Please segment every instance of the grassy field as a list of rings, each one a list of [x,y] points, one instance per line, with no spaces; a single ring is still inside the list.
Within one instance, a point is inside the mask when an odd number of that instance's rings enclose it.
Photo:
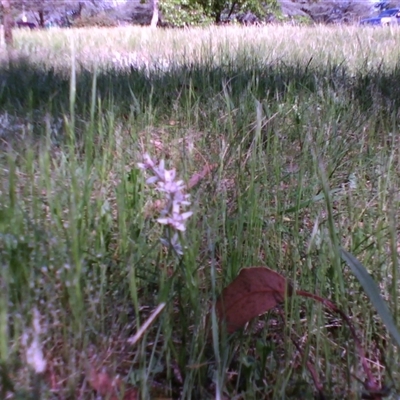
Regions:
[[[0,397],[10,399],[95,399],[99,392],[103,399],[359,399],[365,391],[362,364],[347,325],[316,302],[296,296],[232,335],[219,334],[214,310],[217,297],[245,266],[266,266],[288,278],[294,286],[332,300],[352,320],[376,381],[388,388],[388,399],[397,399],[400,392],[399,352],[351,270],[340,259],[339,244],[362,261],[380,288],[399,327],[399,230],[400,178],[399,117],[400,95],[400,29],[390,28],[268,26],[264,28],[217,28],[185,30],[154,30],[139,28],[88,30],[15,31],[15,49],[8,53],[1,42],[0,56]],[[158,223],[165,195],[145,180],[152,174],[137,167],[146,152],[186,182],[200,173],[202,178],[188,188],[191,216],[185,220],[186,230],[179,235],[182,255],[164,243],[175,229]]]

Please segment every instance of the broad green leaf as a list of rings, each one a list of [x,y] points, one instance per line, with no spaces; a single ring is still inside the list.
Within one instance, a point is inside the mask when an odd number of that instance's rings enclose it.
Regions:
[[[400,334],[395,324],[389,309],[386,303],[380,294],[379,288],[366,269],[352,254],[341,248],[341,256],[350,268],[364,289],[371,302],[377,311],[383,322],[400,349]]]

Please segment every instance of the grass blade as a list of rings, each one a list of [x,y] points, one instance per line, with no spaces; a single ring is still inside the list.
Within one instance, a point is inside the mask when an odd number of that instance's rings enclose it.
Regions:
[[[341,249],[341,254],[342,258],[347,264],[363,287],[365,292],[381,318],[399,348],[400,348],[400,334],[395,324],[389,309],[387,305],[381,296],[377,285],[361,262],[350,253],[343,249]]]
[[[297,212],[303,209],[308,207],[312,204],[324,199],[326,195],[322,192],[309,199],[303,201],[298,204],[294,205],[282,210],[278,210],[278,215],[285,214],[295,212]],[[342,191],[342,189],[341,188],[337,188],[330,191],[329,190],[329,194],[332,195],[336,194]]]

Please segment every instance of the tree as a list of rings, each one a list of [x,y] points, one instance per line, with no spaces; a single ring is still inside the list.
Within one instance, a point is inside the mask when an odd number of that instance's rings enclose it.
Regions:
[[[150,25],[153,29],[154,28],[157,26],[159,18],[159,0],[153,0],[153,13]]]
[[[11,11],[11,7],[10,0],[1,0],[1,2],[3,9],[3,17],[4,37],[6,45],[8,48],[12,47],[13,43],[12,28],[13,23]]]
[[[36,22],[40,27],[44,27],[50,15],[58,14],[61,17],[66,17],[67,13],[71,11],[79,15],[86,1],[72,0],[11,0],[13,9],[17,10],[20,12],[32,12],[36,14]]]
[[[126,3],[129,0],[9,0],[13,10],[26,13],[31,12],[35,14],[36,23],[41,27],[45,27],[48,22],[56,17],[63,20],[68,23],[72,19],[79,18],[84,11],[90,16],[92,16],[102,11],[108,11],[113,9],[118,5]]]
[[[177,26],[192,25],[207,23],[211,22],[220,23],[225,21],[229,21],[233,14],[250,12],[254,14],[258,17],[262,17],[266,15],[268,9],[272,10],[277,7],[278,0],[268,0],[264,1],[258,0],[160,0],[160,4],[163,15],[169,24]]]
[[[212,20],[197,0],[160,0],[160,7],[163,17],[163,23],[170,26],[180,27],[189,26],[211,24]]]
[[[193,0],[200,4],[204,10],[204,12],[208,14],[213,18],[216,23],[222,22],[224,14],[226,19],[230,20],[229,19],[234,12],[238,13],[251,12],[260,17],[264,16],[266,12],[265,4],[268,4],[268,6],[277,6],[277,0],[267,0],[266,2],[262,2],[259,0]]]

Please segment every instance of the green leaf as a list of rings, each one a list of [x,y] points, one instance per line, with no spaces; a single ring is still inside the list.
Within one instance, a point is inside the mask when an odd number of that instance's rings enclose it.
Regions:
[[[395,341],[398,347],[400,348],[400,334],[395,324],[389,309],[386,303],[380,294],[379,288],[366,269],[352,254],[341,248],[341,256],[350,268],[364,289],[371,302],[377,311],[383,322]]]

